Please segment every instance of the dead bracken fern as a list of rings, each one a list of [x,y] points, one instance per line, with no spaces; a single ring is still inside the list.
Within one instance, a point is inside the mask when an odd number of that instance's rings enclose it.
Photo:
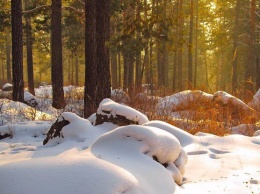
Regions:
[[[196,134],[198,132],[210,133],[215,135],[222,136],[229,134],[234,133],[234,129],[237,129],[238,133],[245,135],[252,136],[258,128],[254,126],[259,119],[259,112],[250,107],[238,99],[230,95],[224,100],[217,100],[216,94],[206,98],[202,92],[197,90],[190,91],[186,94],[177,96],[176,103],[169,102],[165,101],[164,104],[159,107],[161,111],[158,111],[158,103],[161,98],[152,96],[148,96],[144,94],[140,94],[132,100],[130,106],[146,114],[150,120],[162,120],[180,128],[192,134]],[[172,97],[167,99],[171,101]],[[246,129],[243,124],[247,126]]]

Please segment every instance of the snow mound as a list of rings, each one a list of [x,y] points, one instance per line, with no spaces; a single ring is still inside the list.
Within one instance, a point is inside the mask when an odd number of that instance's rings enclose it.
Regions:
[[[190,134],[183,130],[179,128],[169,124],[163,121],[155,120],[154,121],[150,121],[144,124],[144,126],[150,126],[159,128],[170,133],[176,137],[179,140],[182,147],[186,146],[194,142],[194,137]]]
[[[68,112],[63,112],[57,119],[55,123],[51,126],[47,133],[47,136],[43,142],[43,145],[47,144],[50,145],[56,145],[65,142],[65,141],[84,142],[88,145],[89,145],[95,141],[98,137],[107,132],[119,126],[114,125],[109,125],[109,124],[98,126],[93,126],[89,120],[88,119],[84,119],[80,117],[74,113]]]
[[[41,120],[45,120],[49,121],[54,119],[54,116],[51,116],[50,114],[40,111],[39,111],[32,107],[20,102],[16,102],[11,100],[5,99],[0,99],[1,114],[0,115],[0,125],[3,125],[7,123],[15,123],[24,121]]]
[[[147,117],[147,116],[136,110],[128,106],[117,103],[112,100],[108,98],[107,98],[103,100],[102,101],[97,109],[95,125],[97,125],[101,124],[105,122],[111,122],[118,125],[122,125],[137,124],[141,125],[149,121]]]
[[[92,153],[99,158],[115,164],[127,170],[137,178],[139,183],[147,186],[147,191],[152,190],[147,193],[171,193],[170,191],[175,184],[170,183],[173,179],[176,183],[181,184],[184,171],[184,167],[187,162],[187,156],[180,143],[176,137],[165,131],[155,127],[132,125],[117,128],[114,130],[103,135],[94,142],[90,148]],[[143,178],[143,173],[148,174],[149,180]],[[161,181],[162,177],[165,177],[165,180]],[[163,192],[166,188],[168,192]],[[131,163],[125,162],[131,160]],[[116,148],[120,147],[120,149]]]
[[[178,111],[187,110],[193,109],[197,107],[208,105],[212,99],[212,95],[201,91],[199,90],[187,90],[180,92],[173,95],[164,97],[164,98],[159,99],[158,105],[157,106],[157,110],[159,114],[164,115],[170,115],[174,112]]]
[[[52,194],[81,194],[90,193],[95,194],[102,193],[121,194],[119,193],[132,194],[141,194],[137,180],[127,171],[107,162],[97,159],[90,154],[84,156],[72,155],[31,159],[17,163],[10,163],[0,170],[0,177],[5,177],[0,181],[1,193],[4,194],[26,194]],[[16,183],[11,185],[10,183]]]
[[[27,140],[31,138],[31,137],[36,138],[43,138],[51,124],[50,122],[46,121],[28,121],[26,122],[19,122],[15,124],[11,124],[0,126],[0,136],[6,134],[8,134],[10,138],[11,138],[14,140],[22,138],[25,140]]]

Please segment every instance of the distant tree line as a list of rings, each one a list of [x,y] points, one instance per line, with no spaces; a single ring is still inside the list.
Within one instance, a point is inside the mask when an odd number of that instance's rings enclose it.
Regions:
[[[110,62],[111,82],[112,88],[122,88],[131,95],[140,92],[142,84],[148,84],[153,95],[155,89],[161,89],[164,93],[173,92],[189,89],[199,89],[210,92],[218,90],[223,90],[245,98],[256,91],[260,86],[260,69],[259,65],[260,55],[260,2],[253,0],[229,0],[225,1],[195,0],[186,1],[180,0],[136,0],[122,1],[116,0],[104,1],[65,0],[67,1],[33,0],[20,1],[11,3],[21,3],[21,12],[23,25],[11,24],[11,5],[10,1],[0,1],[0,10],[0,56],[1,72],[0,79],[2,83],[13,82],[11,76],[16,70],[11,68],[13,64],[15,49],[10,35],[12,27],[22,29],[22,39],[24,50],[22,60],[25,64],[23,68],[24,72],[25,86],[28,86],[30,92],[34,93],[34,87],[44,80],[53,84],[54,93],[60,101],[60,105],[53,105],[59,107],[65,106],[63,105],[61,85],[84,85],[88,83],[95,84],[98,88],[105,83],[109,83],[108,76],[102,79],[103,70],[109,71],[108,67],[100,68],[99,64]],[[94,99],[96,88],[90,87],[85,89],[90,98],[84,100]],[[99,10],[101,6],[109,11],[103,16]],[[110,18],[110,22],[101,20],[105,15]],[[89,66],[88,60],[94,60],[93,65]],[[102,31],[106,32],[100,38],[98,34]],[[100,55],[101,50],[109,55]],[[96,105],[100,100],[92,102]],[[103,46],[110,49],[102,50]],[[53,6],[59,4],[58,8]],[[100,79],[105,81],[99,83]],[[63,74],[63,77],[56,77]],[[56,80],[59,84],[54,84]],[[57,9],[54,13],[53,9]],[[102,39],[102,43],[98,42]]]

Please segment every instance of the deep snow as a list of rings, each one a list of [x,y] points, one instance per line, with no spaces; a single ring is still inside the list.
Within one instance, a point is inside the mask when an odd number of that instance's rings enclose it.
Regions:
[[[1,117],[0,135],[8,133],[13,137],[0,140],[0,194],[69,194],[74,193],[81,194],[85,193],[96,194],[117,194],[121,193],[142,194],[185,194],[196,193],[200,194],[213,193],[218,194],[222,193],[229,194],[260,194],[260,134],[258,130],[253,137],[238,135],[231,135],[220,137],[211,134],[201,133],[192,135],[176,127],[161,121],[148,121],[146,116],[134,109],[106,100],[101,104],[98,113],[103,114],[102,110],[109,111],[111,115],[119,114],[136,121],[140,125],[132,125],[120,127],[111,123],[104,123],[100,125],[94,126],[95,114],[88,120],[81,118],[75,114],[66,112],[62,113],[58,119],[63,118],[71,123],[62,128],[62,137],[57,137],[49,140],[47,144],[43,145],[46,134],[57,116],[39,111],[35,111],[35,121],[30,121],[27,110],[31,108],[23,104],[1,99],[3,106]],[[198,95],[205,95],[205,101],[209,95],[202,93]],[[48,118],[46,122],[42,118]]]

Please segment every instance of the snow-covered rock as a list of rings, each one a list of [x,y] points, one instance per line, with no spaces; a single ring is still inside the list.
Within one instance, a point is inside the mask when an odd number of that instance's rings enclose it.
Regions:
[[[255,121],[258,117],[259,119],[259,113],[258,113],[241,100],[231,95],[226,92],[222,91],[218,91],[214,93],[212,100],[214,104],[218,107],[223,108],[225,108],[226,111],[225,112],[227,119],[230,115],[233,119],[237,120],[236,119],[251,121],[251,120]]]
[[[249,102],[248,105],[253,108],[259,112],[260,112],[260,88],[253,97],[252,101]]]
[[[258,130],[252,135],[255,136],[260,136],[260,130]]]
[[[157,106],[157,112],[162,115],[170,115],[174,112],[186,110],[196,109],[198,107],[204,106],[208,106],[213,96],[213,95],[203,92],[199,90],[187,90],[180,92],[170,96],[166,96],[166,97],[160,99]]]
[[[57,119],[55,123],[51,126],[47,133],[47,136],[43,142],[43,145],[47,144],[50,145],[56,145],[62,143],[66,141],[85,142],[88,146],[100,136],[105,133],[117,127],[119,127],[118,126],[111,124],[106,124],[105,130],[103,129],[105,125],[97,126],[93,126],[89,120],[80,117],[74,113],[68,112],[63,112]]]
[[[243,124],[233,127],[231,127],[230,132],[231,130],[231,134],[239,134],[243,135],[252,136],[254,133],[256,129],[255,125],[251,124]]]
[[[130,99],[128,95],[121,89],[113,89],[115,90],[111,90],[111,99],[116,102],[120,103],[127,104],[130,102]]]
[[[122,126],[122,125],[137,124],[141,125],[149,121],[147,117],[147,116],[136,110],[128,106],[117,103],[110,99],[106,98],[107,99],[102,100],[97,110],[96,117],[95,125],[97,125],[101,124],[105,122],[109,122]]]
[[[12,91],[13,89],[13,85],[9,83],[7,83],[3,85],[3,91]]]

